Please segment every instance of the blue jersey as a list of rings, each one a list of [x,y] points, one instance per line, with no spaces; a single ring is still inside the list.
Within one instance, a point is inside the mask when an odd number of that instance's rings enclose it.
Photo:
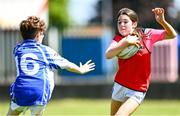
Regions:
[[[15,47],[14,52],[15,59],[17,71],[17,77],[15,81],[11,86],[10,93],[12,100],[16,103],[21,106],[42,105],[48,104],[47,103],[51,97],[54,86],[54,75],[53,70],[58,68],[65,69],[68,67],[70,62],[64,58],[59,55],[59,54],[49,47],[38,43],[34,40],[26,40],[20,44]]]

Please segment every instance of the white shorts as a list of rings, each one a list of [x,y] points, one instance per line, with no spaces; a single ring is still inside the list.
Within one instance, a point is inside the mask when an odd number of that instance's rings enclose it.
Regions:
[[[145,97],[146,93],[147,92],[141,92],[130,89],[123,86],[115,82],[113,87],[112,94],[112,99],[118,101],[123,102],[129,98],[131,98],[135,100],[140,104],[142,103]]]
[[[40,114],[44,112],[46,105],[40,105],[26,106],[20,106],[15,103],[16,102],[11,101],[10,106],[11,110],[14,111],[22,112],[24,114],[29,108],[31,112],[31,115],[33,116],[37,114]]]

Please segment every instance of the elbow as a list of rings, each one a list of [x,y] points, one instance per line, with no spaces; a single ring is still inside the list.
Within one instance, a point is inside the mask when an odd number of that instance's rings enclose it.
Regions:
[[[106,56],[106,59],[111,59],[113,57]]]
[[[173,35],[171,36],[167,36],[166,39],[174,39],[178,36],[177,35]]]
[[[177,37],[177,33],[174,34],[169,38],[173,39]]]
[[[114,57],[109,54],[107,52],[105,56],[107,60],[108,59],[112,59]]]
[[[173,37],[174,38],[176,38],[178,35],[176,32]]]
[[[175,33],[173,34],[168,36],[167,34],[166,39],[173,39],[177,37],[177,33]]]

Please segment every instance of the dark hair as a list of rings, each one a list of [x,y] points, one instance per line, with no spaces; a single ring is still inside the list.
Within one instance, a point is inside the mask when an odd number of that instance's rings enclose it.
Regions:
[[[123,8],[121,9],[120,9],[117,15],[117,21],[119,17],[119,16],[123,15],[127,15],[131,20],[133,22],[137,22],[138,25],[139,18],[138,20],[138,16],[136,12],[128,8]],[[132,34],[138,36],[138,37],[142,37],[141,32],[140,34],[141,28],[135,28],[135,29]]]
[[[120,15],[126,15],[134,22],[138,22],[138,16],[135,11],[132,10],[128,8],[123,8],[121,9],[120,9],[117,15],[117,19],[118,19]]]
[[[35,37],[38,33],[39,32],[44,32],[46,27],[45,24],[46,23],[42,20],[40,20],[40,18],[35,16],[31,16],[29,17],[25,20],[23,20],[20,24],[20,31],[22,36],[24,40],[27,39],[34,39]]]

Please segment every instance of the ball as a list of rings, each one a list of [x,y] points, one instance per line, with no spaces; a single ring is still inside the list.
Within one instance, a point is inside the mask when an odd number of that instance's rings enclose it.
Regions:
[[[118,58],[123,59],[128,59],[135,55],[139,50],[140,49],[140,45],[132,45],[134,44],[130,45],[124,48],[117,56]],[[135,36],[130,36],[125,39],[133,39],[137,40],[139,39]]]

